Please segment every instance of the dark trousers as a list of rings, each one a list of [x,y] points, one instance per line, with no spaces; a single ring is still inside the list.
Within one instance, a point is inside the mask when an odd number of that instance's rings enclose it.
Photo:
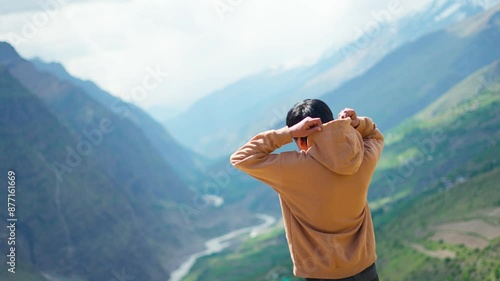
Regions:
[[[375,264],[372,264],[372,265],[361,272],[353,276],[345,278],[339,279],[322,279],[306,278],[306,281],[379,281],[378,275],[377,273]]]

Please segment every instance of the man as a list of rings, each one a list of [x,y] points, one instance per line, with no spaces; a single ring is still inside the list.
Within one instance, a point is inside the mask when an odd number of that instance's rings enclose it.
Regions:
[[[296,104],[288,113],[285,127],[260,133],[233,154],[230,160],[235,167],[271,186],[279,195],[289,248],[294,267],[294,274],[307,280],[345,280],[368,281],[378,280],[375,264],[376,259],[374,231],[370,212],[367,202],[367,193],[371,178],[383,148],[383,136],[370,118],[357,116],[355,110],[347,108],[339,113],[339,120],[334,120],[331,110],[323,101],[315,99],[308,99]],[[292,141],[294,140],[301,152],[291,151],[276,154],[271,152]]]

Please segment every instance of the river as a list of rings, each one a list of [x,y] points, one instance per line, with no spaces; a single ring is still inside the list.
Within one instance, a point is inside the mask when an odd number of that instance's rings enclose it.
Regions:
[[[185,261],[175,270],[171,274],[169,281],[179,281],[187,275],[198,258],[220,252],[229,246],[232,240],[243,235],[247,234],[251,237],[255,237],[264,231],[272,226],[277,220],[273,217],[268,215],[262,214],[256,214],[257,217],[263,221],[261,224],[236,230],[228,233],[221,236],[210,239],[205,242],[206,249],[200,252],[193,254]]]

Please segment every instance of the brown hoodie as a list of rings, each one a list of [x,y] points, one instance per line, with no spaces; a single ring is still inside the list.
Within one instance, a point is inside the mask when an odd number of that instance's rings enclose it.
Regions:
[[[292,141],[288,126],[258,134],[231,156],[231,163],[237,168],[269,185],[279,193],[288,244],[294,266],[294,274],[299,277],[339,279],[355,275],[371,265],[376,260],[374,231],[367,199],[367,193],[371,178],[383,148],[383,136],[371,119],[359,116],[360,124],[355,130],[350,124],[350,120],[335,120],[323,125],[323,130],[308,136],[309,149],[305,152],[290,151],[277,154],[271,152]]]

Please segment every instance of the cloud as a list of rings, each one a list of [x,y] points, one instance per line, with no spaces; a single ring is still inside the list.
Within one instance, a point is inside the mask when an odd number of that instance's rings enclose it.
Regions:
[[[315,60],[327,49],[353,39],[355,27],[361,25],[370,19],[370,12],[385,8],[391,0],[363,1],[299,0],[209,0],[190,1],[186,0],[133,0],[129,1],[67,1],[49,11],[28,9],[20,4],[9,13],[0,15],[0,40],[6,40],[12,43],[12,34],[19,35],[21,39],[26,26],[35,24],[35,18],[43,18],[44,13],[48,15],[48,21],[42,25],[37,25],[33,34],[14,45],[23,56],[30,57],[38,56],[45,60],[62,62],[72,74],[85,79],[91,79],[110,92],[123,97],[129,97],[132,89],[140,84],[146,73],[146,67],[158,67],[170,73],[170,77],[138,104],[149,107],[162,105],[184,109],[196,100],[211,92],[247,75],[282,64],[297,66],[297,62],[306,64]],[[403,6],[411,1],[405,0]]]

